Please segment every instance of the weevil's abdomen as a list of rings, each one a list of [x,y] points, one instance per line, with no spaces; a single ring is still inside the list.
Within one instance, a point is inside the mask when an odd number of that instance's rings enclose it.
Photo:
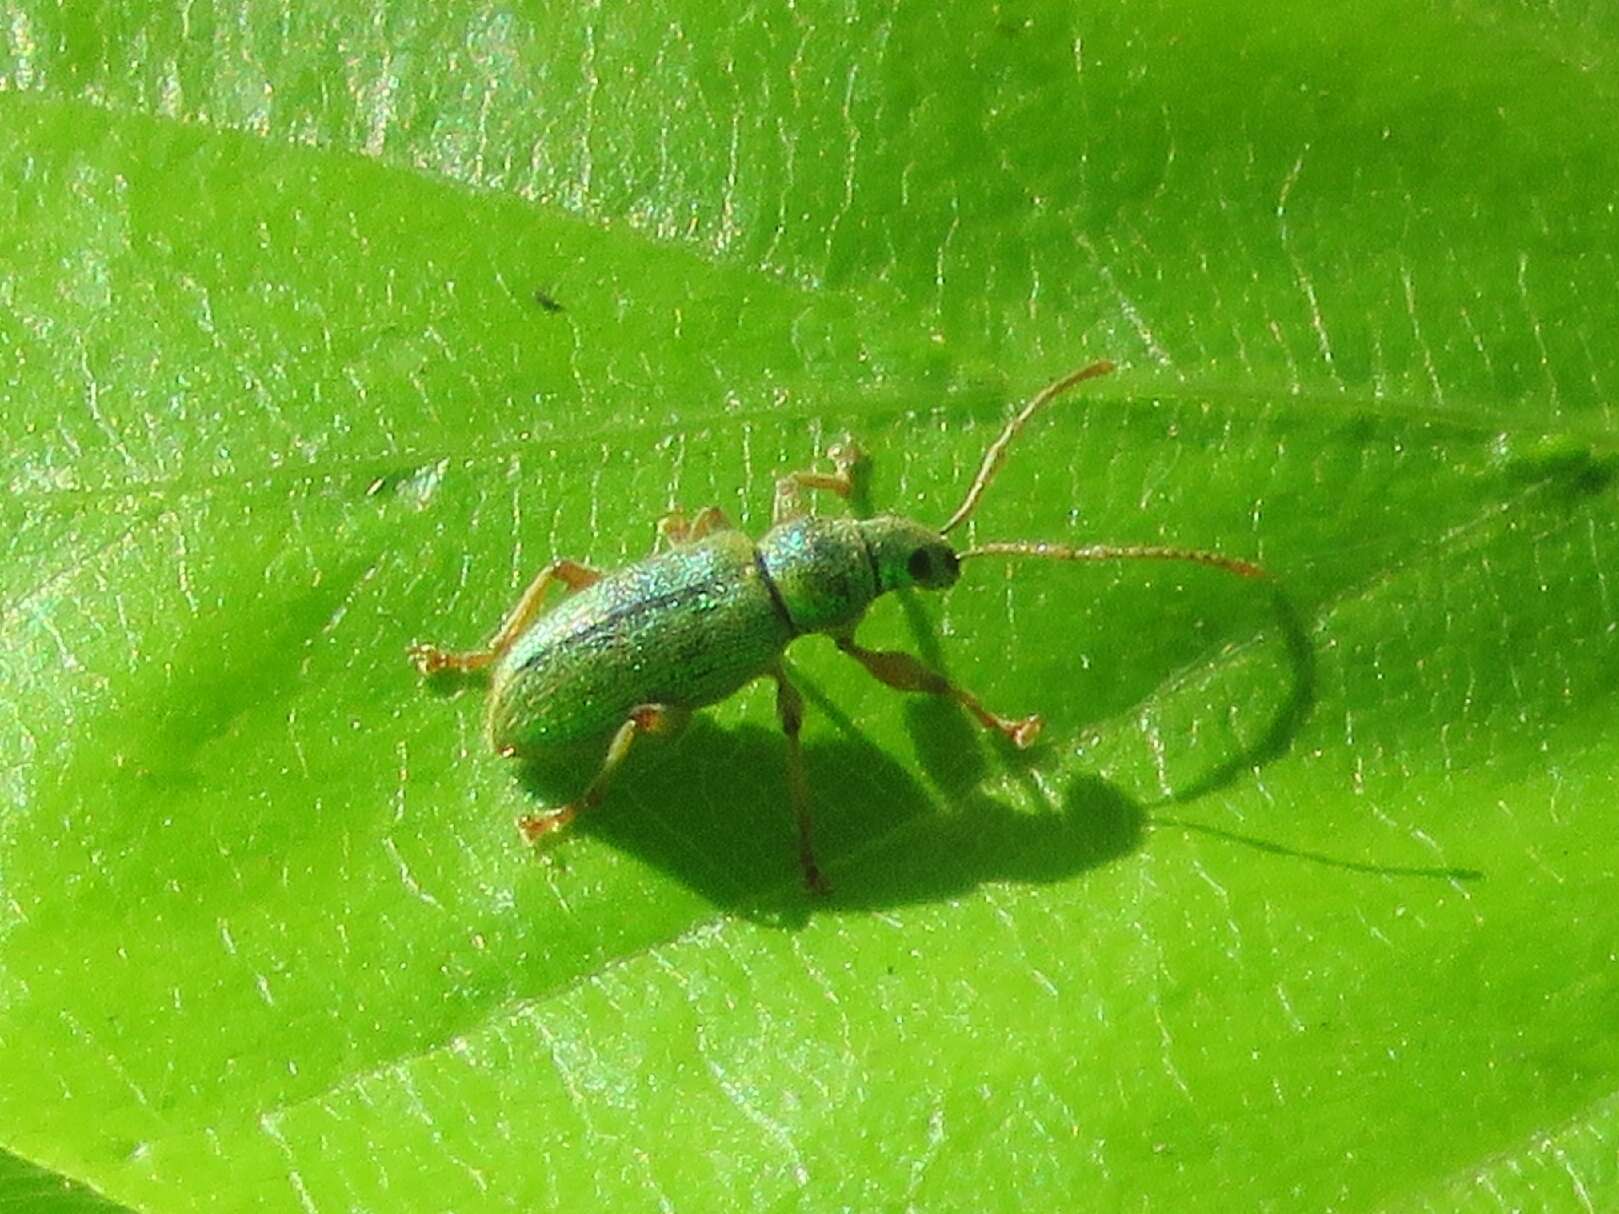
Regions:
[[[805,516],[776,526],[760,540],[758,550],[763,564],[797,632],[814,632],[839,629],[857,624],[878,593],[877,571],[871,551],[855,519]]]
[[[638,706],[652,704],[697,708],[716,703],[771,668],[795,632],[749,537],[728,530],[614,573],[541,614],[502,657],[492,673],[487,723],[489,739],[497,750],[522,752],[594,738],[615,730]]]

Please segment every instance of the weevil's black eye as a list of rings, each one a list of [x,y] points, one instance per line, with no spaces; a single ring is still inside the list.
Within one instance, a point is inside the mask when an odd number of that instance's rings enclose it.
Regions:
[[[931,555],[926,548],[917,548],[910,555],[907,562],[907,572],[914,581],[922,582],[927,579],[932,569]]]

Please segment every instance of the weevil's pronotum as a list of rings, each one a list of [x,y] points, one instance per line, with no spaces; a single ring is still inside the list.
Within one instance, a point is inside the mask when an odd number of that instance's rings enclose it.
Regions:
[[[992,542],[957,551],[945,537],[971,515],[1000,466],[1009,443],[1037,410],[1079,383],[1113,370],[1101,360],[1051,383],[1020,409],[989,447],[961,504],[940,528],[889,514],[863,519],[807,515],[801,502],[805,490],[823,490],[848,498],[862,453],[848,442],[830,448],[834,472],[791,472],[776,483],[773,526],[757,543],[732,527],[718,507],[708,507],[689,521],[679,512],[664,517],[657,529],[671,547],[625,569],[605,574],[569,560],[558,560],[537,574],[485,649],[454,654],[430,645],[412,645],[409,655],[423,673],[493,667],[487,709],[487,738],[502,756],[532,755],[592,739],[610,739],[599,770],[575,800],[553,812],[523,818],[518,825],[530,842],[563,828],[580,812],[597,804],[638,735],[679,728],[694,710],[719,702],[758,677],[774,680],[804,878],[813,891],[826,888],[813,853],[808,789],[799,739],[804,704],[782,664],[785,648],[799,636],[821,632],[880,681],[893,688],[951,698],[985,727],[1026,748],[1042,728],[1039,715],[1011,719],[989,711],[977,698],[903,652],[870,650],[857,643],[854,632],[876,597],[903,587],[946,589],[958,580],[962,560],[993,556],[1030,556],[1071,561],[1140,558],[1196,562],[1253,578],[1258,566],[1211,552],[1160,546],[1073,546],[1031,541]],[[547,590],[558,581],[573,593],[549,613],[539,614]]]

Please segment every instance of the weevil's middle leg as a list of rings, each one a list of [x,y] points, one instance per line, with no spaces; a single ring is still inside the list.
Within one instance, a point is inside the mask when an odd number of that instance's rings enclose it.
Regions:
[[[676,507],[663,515],[656,521],[655,532],[654,551],[677,545],[685,541],[691,530],[691,524],[682,508]]]
[[[597,571],[570,560],[560,560],[543,569],[534,579],[509,613],[489,645],[481,650],[453,652],[428,644],[411,645],[408,655],[424,675],[444,670],[467,672],[482,669],[497,660],[533,620],[550,585],[558,580],[574,592],[599,581],[602,575]]]
[[[710,506],[702,509],[693,520],[688,520],[683,511],[677,508],[662,516],[657,523],[657,533],[662,543],[671,546],[700,539],[714,532],[735,530],[734,526],[721,508]]]
[[[688,538],[693,541],[713,533],[735,530],[735,526],[722,509],[716,506],[709,506],[702,509],[692,523]]]
[[[864,648],[855,642],[852,636],[834,638],[840,649],[862,664],[869,673],[888,686],[904,691],[925,693],[950,698],[962,706],[986,728],[1001,733],[1021,749],[1032,745],[1043,725],[1042,718],[1035,714],[1017,721],[989,712],[976,697],[925,666],[910,654],[894,651],[877,651]]]
[[[829,887],[820,871],[813,852],[808,780],[804,765],[800,736],[803,714],[803,699],[787,678],[784,668],[778,666],[770,672],[777,684],[777,711],[788,745],[788,782],[799,833],[800,862],[806,884],[811,892],[821,894],[828,892]]]
[[[527,815],[518,820],[518,828],[527,842],[533,843],[566,827],[578,814],[599,804],[618,768],[626,758],[636,738],[641,734],[667,732],[680,728],[689,716],[689,710],[657,705],[647,705],[634,710],[613,736],[602,765],[590,783],[578,798],[557,810],[545,814]]]
[[[827,453],[833,462],[835,471],[830,474],[810,471],[792,472],[777,479],[773,515],[773,522],[777,524],[805,514],[802,494],[804,490],[825,490],[848,500],[854,488],[854,478],[866,458],[864,453],[851,439],[832,445]]]

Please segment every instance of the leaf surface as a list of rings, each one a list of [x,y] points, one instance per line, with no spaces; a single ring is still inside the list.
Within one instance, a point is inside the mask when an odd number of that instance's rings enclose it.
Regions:
[[[617,11],[429,5],[102,9],[10,2],[1,37],[0,484],[0,1146],[0,1200],[35,1183],[31,1164],[137,1209],[984,1209],[1009,1192],[1034,1207],[1435,1209],[1603,1208],[1619,1200],[1615,590],[1615,24],[1601,7],[1373,6],[1348,19],[1305,5],[1018,5],[972,14],[874,6],[724,12],[681,2]],[[816,639],[795,646],[819,844],[836,890],[823,904],[799,893],[780,737],[762,685],[632,759],[608,801],[544,864],[519,847],[511,823],[546,804],[533,782],[485,752],[476,683],[423,686],[402,656],[412,640],[478,643],[541,564],[561,555],[613,568],[647,552],[659,513],[717,503],[754,534],[768,525],[773,479],[851,431],[875,457],[869,506],[942,522],[1015,403],[1064,370],[1104,354],[1122,369],[1033,422],[969,528],[975,537],[1211,546],[1267,565],[1271,585],[1186,566],[972,565],[951,595],[881,603],[862,638],[919,652],[1002,711],[1046,716],[1045,742],[1022,756],[988,743],[953,709],[895,697]]]

